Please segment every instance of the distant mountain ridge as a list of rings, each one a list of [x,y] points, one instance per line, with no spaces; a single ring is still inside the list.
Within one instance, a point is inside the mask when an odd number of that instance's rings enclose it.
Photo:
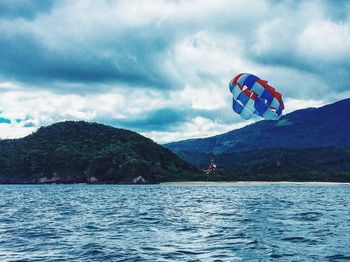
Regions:
[[[215,153],[247,151],[256,149],[275,148],[299,148],[322,147],[350,147],[350,98],[335,103],[318,108],[310,108],[295,111],[281,117],[279,121],[260,121],[240,129],[231,131],[227,133],[212,137],[200,139],[194,139],[175,142],[163,145],[176,153],[183,152],[210,153]]]
[[[318,108],[311,108],[295,111],[284,116],[278,121],[260,121],[246,127],[213,137],[175,142],[164,145],[183,159],[199,168],[206,168],[211,159],[215,159],[218,168],[208,179],[223,181],[326,181],[350,182],[350,98]]]

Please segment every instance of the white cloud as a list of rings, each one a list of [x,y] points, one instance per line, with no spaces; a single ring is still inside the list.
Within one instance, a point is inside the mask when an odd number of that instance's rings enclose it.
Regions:
[[[289,113],[299,109],[301,109],[313,107],[320,107],[326,104],[325,101],[321,100],[296,99],[295,99],[289,98],[291,99],[286,99],[285,103],[285,107],[286,107],[285,113]]]
[[[186,139],[201,138],[213,136],[219,134],[225,133],[235,129],[241,128],[247,125],[254,123],[257,119],[253,120],[245,121],[241,120],[241,122],[233,122],[233,120],[231,124],[220,124],[212,120],[201,117],[196,117],[182,126],[181,130],[172,132],[160,132],[158,131],[142,132],[142,134],[160,143],[167,143]]]
[[[348,63],[350,58],[350,22],[317,21],[310,24],[298,37],[298,49],[300,59],[305,58],[311,63],[330,63],[335,64],[344,62]]]
[[[96,121],[137,118],[165,108],[180,109],[184,112],[209,112],[189,116],[177,130],[162,132],[156,130],[143,133],[161,142],[214,135],[255,121],[244,121],[230,111],[230,118],[224,113],[231,103],[231,95],[228,90],[228,84],[232,77],[241,72],[251,72],[267,80],[283,94],[287,112],[306,107],[323,105],[349,96],[350,23],[349,16],[341,20],[335,19],[328,9],[329,2],[319,1],[246,1],[242,0],[146,1],[104,1],[79,0],[75,1],[58,1],[50,12],[37,15],[34,19],[0,19],[0,33],[3,38],[20,36],[19,41],[25,41],[28,35],[49,53],[42,53],[43,61],[52,61],[50,72],[74,68],[70,72],[89,72],[89,66],[97,61],[93,70],[103,70],[107,66],[115,67],[117,72],[121,72],[122,81],[86,82],[83,75],[80,82],[67,79],[53,79],[47,83],[39,85],[10,73],[4,63],[0,64],[0,107],[1,115],[12,120],[12,125],[1,125],[0,137],[19,136],[34,130],[23,126],[29,122],[38,126],[68,119]],[[143,77],[151,75],[154,82],[160,82],[159,86],[152,86],[151,81],[143,83]],[[55,67],[55,59],[64,61],[64,67]],[[9,68],[17,67],[23,69],[20,60]],[[133,77],[141,79],[137,84],[131,81]],[[22,50],[12,50],[13,55]],[[333,9],[337,9],[337,3],[333,3]],[[19,124],[14,119],[23,119]]]
[[[22,125],[18,124],[6,124],[0,123],[0,139],[18,138],[23,137],[30,134],[36,130],[38,128],[32,127],[24,128]]]

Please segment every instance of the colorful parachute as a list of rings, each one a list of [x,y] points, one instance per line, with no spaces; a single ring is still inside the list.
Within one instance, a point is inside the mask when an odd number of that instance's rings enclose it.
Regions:
[[[258,115],[268,120],[274,120],[279,119],[282,113],[284,106],[282,99],[282,95],[273,88],[272,86],[268,85],[266,80],[262,80],[256,76],[252,74],[246,73],[241,73],[232,79],[229,85],[230,90],[233,95],[233,103],[232,107],[234,111],[240,115],[243,119],[249,119],[256,115]]]

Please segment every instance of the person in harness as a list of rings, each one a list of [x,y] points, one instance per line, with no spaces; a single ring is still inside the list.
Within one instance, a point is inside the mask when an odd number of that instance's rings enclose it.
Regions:
[[[216,170],[216,165],[213,159],[211,159],[211,162],[208,169],[203,171],[205,172],[204,173],[207,175],[211,172]]]

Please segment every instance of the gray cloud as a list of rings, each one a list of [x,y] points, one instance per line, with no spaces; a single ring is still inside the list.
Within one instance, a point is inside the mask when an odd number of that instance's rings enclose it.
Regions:
[[[35,127],[35,124],[31,122],[28,122],[26,123],[22,126],[27,128],[30,127]]]
[[[53,94],[54,104],[41,102],[46,107],[39,112],[29,102],[17,111],[27,110],[34,117],[26,125],[42,125],[40,114],[50,114],[45,121],[57,121],[68,118],[82,118],[146,132],[157,131],[177,132],[198,116],[220,125],[227,125],[241,120],[237,115],[225,113],[224,101],[219,106],[205,104],[209,96],[224,98],[230,96],[226,84],[234,74],[247,71],[269,80],[286,98],[330,102],[349,90],[350,72],[350,1],[276,1],[270,0],[249,2],[241,0],[231,1],[226,0],[210,1],[141,1],[136,4],[130,1],[66,1],[4,0],[0,4],[0,92],[19,103],[26,93],[32,91],[48,97],[43,91]],[[92,95],[116,93],[131,102],[121,102],[127,110],[112,116],[112,105],[107,109],[88,106]],[[158,93],[150,96],[144,95],[149,100],[137,105],[132,102],[138,98],[130,95],[132,89],[140,89]],[[12,109],[6,115],[22,117],[10,103],[5,104]],[[134,106],[147,107],[142,114],[132,112]],[[71,94],[80,96],[79,102],[73,104]],[[167,100],[152,104],[152,98]],[[57,106],[61,113],[52,112],[52,106]],[[178,101],[171,101],[178,91]],[[61,100],[55,94],[61,95]]]
[[[111,119],[99,118],[95,120],[103,123],[107,123],[113,126],[131,129],[137,131],[147,132],[156,131],[161,131],[166,132],[177,131],[181,130],[184,123],[189,122],[196,117],[202,117],[221,124],[231,124],[235,121],[239,120],[239,116],[235,115],[230,108],[226,109],[206,110],[202,109],[174,108],[161,108],[148,112],[144,113],[135,117],[131,117],[127,119]]]
[[[81,14],[72,12],[69,2],[16,0],[1,2],[0,8],[3,19],[23,17],[32,18],[31,23],[19,22],[15,25],[0,25],[0,48],[5,51],[0,53],[0,76],[4,79],[14,79],[26,83],[33,83],[37,86],[50,87],[54,89],[72,88],[68,85],[54,85],[58,82],[87,85],[104,83],[109,84],[122,83],[132,86],[140,86],[154,88],[169,89],[186,84],[185,77],[175,76],[164,68],[164,62],[173,60],[171,49],[180,40],[202,30],[223,35],[237,36],[245,47],[241,55],[247,59],[262,66],[280,66],[318,75],[322,72],[324,80],[330,85],[336,79],[343,79],[342,83],[336,87],[341,91],[347,88],[348,78],[344,73],[348,71],[350,64],[348,59],[331,64],[326,61],[314,61],[298,51],[298,37],[313,20],[312,16],[305,18],[307,12],[323,13],[316,18],[348,22],[348,14],[343,10],[349,10],[350,3],[346,1],[326,1],[310,2],[306,1],[292,2],[269,1],[245,7],[253,11],[242,14],[234,11],[234,5],[223,8],[213,8],[213,12],[187,10],[186,1],[171,1],[178,13],[159,14],[145,22],[132,23],[131,19],[107,20],[95,17],[94,13]],[[90,10],[110,8],[109,12],[128,7],[126,1],[108,2],[95,3],[89,2]],[[158,7],[160,12],[172,7],[169,2],[155,2],[164,7]],[[205,81],[206,76],[214,77],[208,72],[199,71],[195,73]],[[97,23],[79,20],[79,15],[84,15]],[[185,12],[194,12],[193,17],[187,16]],[[217,76],[214,81],[218,82],[221,76]],[[48,17],[42,18],[43,12]],[[121,10],[116,14],[124,14]],[[62,28],[61,23],[68,27]],[[50,42],[54,41],[53,47]],[[66,17],[69,22],[65,22]]]
[[[0,3],[0,17],[7,19],[12,19],[21,18],[30,19],[30,20],[34,19],[36,15],[44,13],[49,13],[53,7],[55,2],[54,0],[47,0],[43,1],[37,0],[2,0]]]
[[[11,124],[11,120],[0,116],[0,123]]]
[[[0,48],[5,51],[0,53],[0,74],[5,78],[13,78],[23,82],[39,84],[47,87],[47,83],[53,83],[57,81],[86,84],[91,83],[111,83],[118,82],[156,88],[162,87],[171,88],[170,82],[161,73],[160,69],[154,60],[162,46],[162,39],[157,39],[156,35],[145,44],[145,40],[128,36],[109,43],[103,47],[89,45],[84,48],[76,46],[71,49],[57,50],[51,50],[46,46],[36,37],[27,33],[20,33],[16,34],[4,35],[0,38]],[[109,57],[99,54],[102,48],[110,53]]]
[[[121,127],[135,130],[136,131],[169,131],[178,129],[184,122],[188,121],[191,117],[191,112],[187,112],[183,110],[175,108],[161,108],[133,118],[123,119],[98,119],[98,121],[110,124],[117,127]]]

